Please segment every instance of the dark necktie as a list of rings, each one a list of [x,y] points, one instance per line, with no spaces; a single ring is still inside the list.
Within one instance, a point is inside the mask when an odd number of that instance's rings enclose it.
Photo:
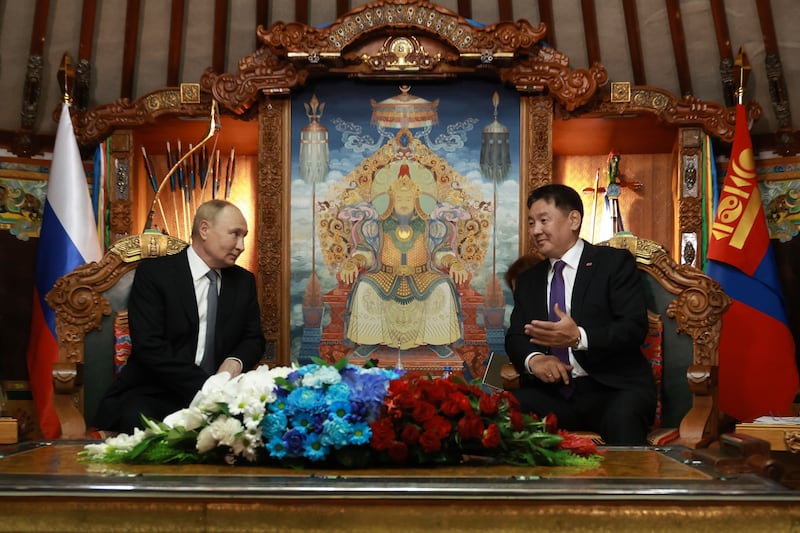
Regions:
[[[210,281],[207,298],[207,311],[205,348],[203,358],[200,366],[210,374],[214,374],[216,370],[216,366],[214,352],[215,334],[217,311],[218,298],[217,279],[218,276],[215,270],[211,269],[206,275]]]
[[[565,293],[565,285],[563,275],[563,270],[566,264],[563,260],[557,260],[553,267],[554,272],[550,288],[550,305],[549,320],[555,322],[559,321],[560,317],[556,314],[555,309],[556,303],[562,312],[566,312]],[[552,355],[557,356],[563,364],[570,364],[568,348],[558,347],[552,347],[550,351]],[[569,385],[562,385],[559,390],[564,398],[569,398],[573,392],[573,383],[571,380]]]
[[[560,320],[559,316],[555,313],[555,306],[557,303],[559,308],[562,312],[566,312],[565,295],[565,287],[563,275],[563,271],[565,264],[562,260],[557,260],[553,266],[554,271],[550,289],[550,304],[549,321],[556,322]],[[562,363],[569,364],[569,354],[567,348],[559,348],[553,347],[550,354],[558,356]]]

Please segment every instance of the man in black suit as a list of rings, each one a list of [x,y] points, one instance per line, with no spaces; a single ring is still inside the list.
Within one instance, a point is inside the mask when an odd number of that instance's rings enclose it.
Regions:
[[[253,367],[263,354],[265,343],[261,327],[254,274],[234,264],[244,249],[247,223],[241,212],[234,204],[221,200],[211,200],[198,207],[193,224],[191,245],[178,254],[141,261],[136,272],[129,299],[128,310],[132,347],[129,360],[103,398],[93,425],[100,430],[131,433],[134,427],[141,426],[140,414],[156,420],[189,405],[194,396],[211,374],[226,371],[233,377]],[[218,293],[216,311],[210,309],[208,298],[211,289]],[[210,310],[216,325],[210,332],[206,326]],[[210,345],[206,350],[207,335]]]
[[[644,288],[632,254],[625,250],[593,245],[579,238],[584,208],[579,194],[567,185],[549,184],[532,191],[527,201],[529,233],[538,250],[546,259],[517,277],[514,293],[514,305],[506,338],[506,351],[520,375],[520,388],[514,391],[523,408],[542,417],[554,412],[562,429],[596,431],[611,445],[643,445],[654,418],[656,395],[651,368],[639,349],[648,331]],[[563,278],[563,307],[552,304],[560,291],[554,281],[558,271]]]

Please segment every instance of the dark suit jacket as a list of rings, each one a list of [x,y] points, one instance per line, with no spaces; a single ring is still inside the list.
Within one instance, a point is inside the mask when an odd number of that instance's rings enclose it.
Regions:
[[[595,246],[586,241],[577,272],[571,300],[571,316],[587,333],[589,350],[574,352],[576,360],[596,380],[611,387],[639,389],[650,396],[654,393],[652,370],[639,349],[647,333],[647,323],[645,290],[633,257],[628,251],[604,246]],[[506,351],[520,374],[534,380],[524,367],[525,358],[533,351],[548,353],[549,347],[532,344],[522,328],[532,320],[548,320],[547,279],[550,262],[545,260],[520,275],[516,280],[513,309],[506,337]]]
[[[95,426],[101,429],[114,428],[113,422],[127,401],[140,394],[174,398],[176,409],[188,406],[209,375],[195,363],[199,322],[195,293],[186,250],[177,254],[142,261],[137,269],[129,298],[128,309],[132,346],[132,352],[127,363],[104,397],[95,420]],[[215,358],[218,367],[227,356],[234,356],[242,360],[244,372],[253,367],[263,355],[264,343],[254,275],[237,265],[222,270],[215,339]]]

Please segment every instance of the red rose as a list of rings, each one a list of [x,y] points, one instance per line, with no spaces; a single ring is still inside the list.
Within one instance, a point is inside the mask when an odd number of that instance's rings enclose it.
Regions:
[[[427,402],[422,401],[418,401],[414,406],[412,416],[415,421],[419,423],[423,423],[432,418],[436,414],[436,410],[434,406]]]
[[[452,423],[442,416],[437,415],[432,417],[423,424],[423,429],[427,432],[431,432],[439,436],[439,438],[445,438],[449,436],[452,429]]]
[[[559,448],[568,450],[577,455],[584,456],[588,456],[597,454],[598,450],[596,445],[590,437],[567,432],[562,430],[557,433],[564,438],[559,445]]]
[[[466,415],[459,420],[457,426],[458,433],[463,440],[474,439],[480,439],[484,431],[484,425],[483,421],[479,416],[473,415]]]
[[[408,448],[406,444],[402,442],[398,441],[393,441],[388,449],[388,455],[393,461],[397,463],[401,463],[405,462],[408,456]]]
[[[548,413],[545,418],[545,431],[549,433],[557,433],[558,429],[558,421],[556,415],[553,413]]]
[[[511,428],[515,431],[522,431],[524,428],[524,419],[521,412],[515,409],[509,410],[509,421]]]
[[[425,380],[420,382],[422,393],[427,400],[435,404],[441,403],[443,401],[448,397],[453,389],[452,383],[446,380],[436,379],[438,380]]]
[[[395,402],[398,407],[402,409],[407,410],[411,409],[414,407],[418,400],[412,390],[406,390],[399,394],[395,398]]]
[[[401,433],[401,437],[402,441],[409,445],[415,445],[418,441],[420,437],[420,429],[416,425],[410,424],[406,424],[403,428]]]
[[[370,424],[372,435],[370,439],[370,444],[373,449],[381,451],[389,448],[395,437],[391,419],[386,418],[382,418]]]
[[[480,397],[479,404],[478,406],[481,413],[489,416],[493,415],[497,413],[500,399],[499,395],[491,394],[482,394]]]
[[[424,431],[420,436],[419,443],[425,453],[433,453],[437,452],[441,450],[441,437],[434,432],[430,431]]]
[[[409,385],[407,381],[402,379],[397,379],[389,381],[388,394],[391,396],[396,395],[408,390]]]
[[[469,397],[461,392],[453,392],[443,402],[441,408],[443,413],[449,416],[455,416],[460,413],[470,414],[474,412]]]
[[[481,441],[483,446],[486,448],[495,448],[499,446],[501,441],[500,432],[498,426],[495,424],[490,424],[484,433]]]

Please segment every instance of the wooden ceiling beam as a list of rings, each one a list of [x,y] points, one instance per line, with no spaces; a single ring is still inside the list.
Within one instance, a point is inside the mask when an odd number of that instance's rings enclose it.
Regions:
[[[778,149],[781,154],[787,156],[800,153],[800,137],[793,131],[791,110],[787,85],[780,58],[778,43],[773,17],[769,0],[756,0],[756,4],[766,52],[765,63],[768,85],[770,97],[777,121],[777,133]]]
[[[693,91],[689,67],[688,56],[686,45],[679,0],[665,0],[677,71],[681,96],[693,95]]]
[[[138,45],[139,25],[141,10],[141,0],[128,0],[126,9],[125,32],[125,38],[123,48],[123,55],[120,88],[120,98],[133,99],[133,83]]]
[[[180,64],[182,49],[184,27],[185,9],[185,0],[172,0],[168,52],[167,78],[166,83],[167,86],[177,86],[179,82],[180,68]]]
[[[256,7],[256,27],[260,25],[267,29],[270,25],[269,14],[269,0],[257,0]],[[260,48],[262,45],[256,33],[255,40],[255,45],[254,50]]]
[[[75,75],[75,85],[73,97],[73,104],[77,109],[85,110],[88,108],[91,82],[91,60],[94,40],[94,36],[97,6],[97,0],[84,0],[82,8],[80,37],[79,38],[78,57]]]
[[[14,137],[15,141],[13,150],[18,156],[27,157],[32,155],[38,150],[32,132],[38,117],[42,85],[43,65],[44,61],[43,57],[50,3],[49,0],[37,0],[35,5],[33,26],[31,32],[31,38],[28,61],[26,71],[21,114],[21,131]]]
[[[498,0],[499,18],[501,20],[513,20],[513,9],[511,0]]]
[[[601,59],[598,30],[597,18],[594,0],[581,0],[581,5],[583,22],[586,41],[587,56],[589,65],[600,64]]]
[[[629,51],[633,75],[633,82],[637,85],[647,85],[644,64],[644,55],[643,55],[636,0],[623,0],[623,7],[626,29]]]
[[[212,41],[212,68],[217,72],[225,72],[225,60],[227,44],[227,34],[229,6],[229,0],[215,0],[214,9],[213,34]]]
[[[724,0],[710,0],[711,11],[714,24],[720,59],[720,74],[722,85],[723,95],[726,106],[730,107],[736,103],[735,97],[736,87],[733,72],[734,61],[725,8]]]
[[[337,19],[341,17],[348,12],[350,8],[349,4],[349,0],[336,0],[336,15]]]
[[[557,49],[555,30],[553,9],[552,0],[538,0],[538,5],[540,21],[544,23],[547,29],[547,31],[545,39],[550,46]]]
[[[308,24],[309,18],[309,11],[308,0],[295,0],[295,21],[304,24]]]
[[[472,19],[472,5],[471,0],[457,0],[457,11],[459,15],[467,19]]]

